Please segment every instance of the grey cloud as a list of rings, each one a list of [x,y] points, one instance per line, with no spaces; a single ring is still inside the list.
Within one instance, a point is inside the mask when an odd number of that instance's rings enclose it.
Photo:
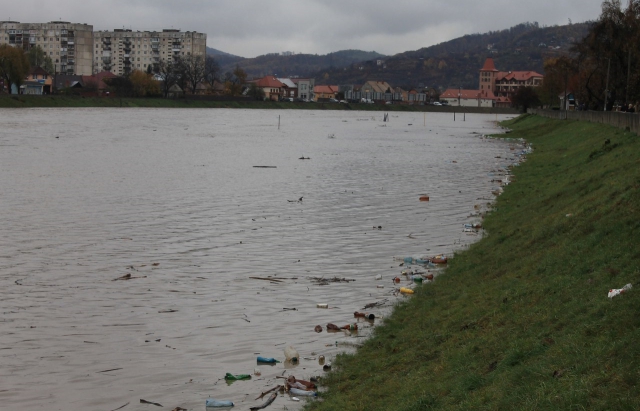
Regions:
[[[53,2],[23,0],[3,5],[3,14],[21,22],[43,22],[57,19],[93,25],[95,29],[130,28],[136,30],[156,30],[166,28],[177,28],[208,33],[208,46],[247,57],[287,50],[304,53],[324,53],[350,48],[376,51],[389,54],[418,49],[467,34],[503,29],[527,21],[536,21],[543,25],[566,24],[569,18],[575,22],[597,19],[600,12],[602,0],[550,0],[526,1],[492,0],[405,0],[399,1],[371,0],[199,0],[178,2],[166,0],[97,0],[88,2],[79,0],[60,0]]]

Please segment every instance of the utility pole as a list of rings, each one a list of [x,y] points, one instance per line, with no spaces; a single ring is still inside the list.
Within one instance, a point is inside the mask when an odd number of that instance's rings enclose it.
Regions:
[[[609,91],[608,89],[610,70],[610,58],[608,58],[608,66],[607,75],[605,92],[604,111],[607,111],[607,103]]]

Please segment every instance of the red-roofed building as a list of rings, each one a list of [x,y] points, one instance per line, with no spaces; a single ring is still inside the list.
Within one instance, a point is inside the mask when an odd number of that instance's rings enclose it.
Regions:
[[[496,97],[491,90],[485,90],[446,89],[440,96],[440,101],[446,101],[449,105],[454,106],[477,107],[494,107],[495,105]]]
[[[281,82],[274,76],[266,76],[256,80],[249,81],[249,83],[255,83],[257,87],[261,88],[264,91],[265,99],[275,101],[279,101],[284,94],[285,85]]]
[[[109,86],[104,82],[105,79],[117,77],[114,73],[107,71],[103,71],[89,76],[82,76],[82,83],[85,89],[90,89],[94,88],[98,92],[105,92]]]
[[[315,100],[321,99],[336,98],[338,93],[338,85],[316,85],[314,88],[314,94]]]
[[[480,70],[480,91],[488,90],[493,92],[496,97],[503,97],[510,101],[519,87],[537,87],[542,85],[543,75],[533,71],[513,71],[503,72],[496,69],[495,64],[492,58],[487,58],[483,66]],[[501,104],[505,104],[503,99]]]

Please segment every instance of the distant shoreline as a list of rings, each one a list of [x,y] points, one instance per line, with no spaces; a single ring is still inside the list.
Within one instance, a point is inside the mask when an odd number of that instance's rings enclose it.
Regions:
[[[431,112],[502,114],[518,114],[517,109],[505,108],[485,108],[473,107],[414,105],[394,104],[390,105],[382,104],[350,104],[328,103],[311,103],[256,101],[226,101],[182,98],[176,99],[152,98],[85,97],[77,96],[47,95],[43,96],[29,95],[0,95],[0,108],[55,108],[110,107],[149,108],[228,108],[251,109],[287,109],[380,111]]]

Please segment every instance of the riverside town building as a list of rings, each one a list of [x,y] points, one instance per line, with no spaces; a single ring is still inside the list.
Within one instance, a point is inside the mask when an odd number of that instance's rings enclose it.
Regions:
[[[7,44],[27,50],[38,45],[53,62],[57,74],[74,75],[89,75],[105,71],[109,71],[117,75],[127,74],[135,69],[146,71],[148,66],[163,61],[170,62],[178,56],[191,55],[206,55],[206,34],[189,31],[185,32],[175,29],[167,29],[160,31],[135,31],[127,29],[116,29],[112,31],[93,31],[93,25],[72,23],[61,21],[52,21],[48,23],[22,23],[14,21],[0,21],[0,44]]]

